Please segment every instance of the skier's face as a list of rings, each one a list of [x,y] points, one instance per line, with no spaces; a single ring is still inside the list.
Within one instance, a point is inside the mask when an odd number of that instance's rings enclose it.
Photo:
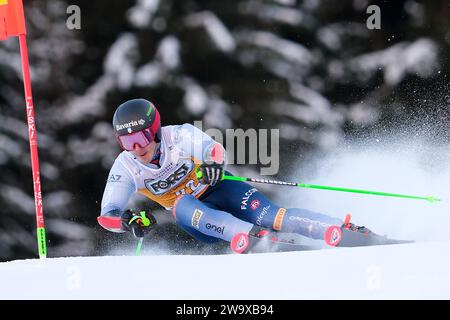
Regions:
[[[134,147],[133,151],[129,151],[134,155],[135,155],[138,160],[145,164],[149,163],[152,159],[156,148],[158,144],[154,141],[153,140],[150,144],[145,147],[141,147],[137,142],[134,146]]]

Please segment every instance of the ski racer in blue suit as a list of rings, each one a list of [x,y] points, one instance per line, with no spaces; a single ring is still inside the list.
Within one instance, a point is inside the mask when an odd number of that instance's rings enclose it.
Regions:
[[[345,221],[322,214],[299,208],[285,208],[270,201],[256,188],[244,182],[225,180],[221,180],[225,165],[225,151],[223,146],[195,127],[189,124],[161,127],[159,112],[150,101],[143,99],[132,99],[118,106],[113,118],[113,125],[117,140],[123,151],[116,159],[110,171],[104,192],[98,221],[104,228],[114,232],[131,232],[137,237],[143,237],[155,226],[156,220],[151,213],[126,211],[128,201],[135,191],[173,212],[176,223],[183,229],[198,240],[204,242],[215,242],[221,240],[229,242],[232,250],[239,253],[249,252],[253,238],[281,232],[296,233],[310,238],[325,240],[330,246],[340,245],[344,229],[368,234],[368,229],[351,224],[348,216]]]

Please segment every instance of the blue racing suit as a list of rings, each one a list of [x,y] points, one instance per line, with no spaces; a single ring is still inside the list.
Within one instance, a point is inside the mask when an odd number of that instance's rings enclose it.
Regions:
[[[315,239],[323,239],[325,232],[330,225],[342,225],[342,220],[300,208],[285,208],[271,202],[256,188],[244,182],[225,180],[218,183],[214,186],[204,185],[198,181],[195,171],[208,155],[213,146],[221,145],[200,130],[189,124],[178,126],[167,126],[162,128],[159,166],[153,163],[141,164],[130,152],[124,151],[118,156],[110,172],[102,200],[101,219],[99,223],[106,229],[116,232],[124,232],[118,218],[126,208],[129,199],[133,193],[137,192],[173,211],[176,223],[183,229],[197,239],[204,242],[213,242],[219,239],[230,241],[236,233],[248,233],[255,225],[276,231],[295,233]]]

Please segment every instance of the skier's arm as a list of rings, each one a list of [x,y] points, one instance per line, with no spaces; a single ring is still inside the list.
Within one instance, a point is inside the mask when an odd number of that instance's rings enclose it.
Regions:
[[[208,135],[199,129],[190,124],[183,124],[174,128],[174,139],[176,147],[181,150],[186,154],[193,157],[202,163],[216,163],[225,164],[225,150],[223,146]]]
[[[97,219],[99,224],[106,229],[113,232],[124,232],[128,231],[137,237],[144,237],[156,224],[156,218],[149,212],[142,211],[138,213],[130,210],[124,211],[129,199],[136,190],[134,181],[125,168],[117,160],[109,173],[108,179],[103,196],[101,208],[101,214]]]
[[[122,221],[121,217],[130,198],[136,190],[134,182],[132,178],[126,170],[118,161],[116,161],[110,171],[103,195],[101,206],[101,214],[97,220],[102,227],[110,231],[117,232],[125,232],[122,226]]]
[[[183,150],[187,154],[193,156],[196,160],[201,162],[199,169],[201,172],[199,176],[199,181],[203,184],[215,185],[220,180],[224,170],[225,162],[225,149],[221,144],[215,141],[208,135],[197,128],[189,124],[185,124],[175,128],[175,140],[178,141],[179,148]]]

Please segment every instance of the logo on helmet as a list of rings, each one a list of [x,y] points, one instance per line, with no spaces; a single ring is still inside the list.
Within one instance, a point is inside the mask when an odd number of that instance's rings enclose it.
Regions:
[[[133,127],[145,124],[145,120],[144,119],[140,119],[137,121],[131,121],[127,123],[123,124],[116,125],[116,130],[119,131],[124,129],[128,129],[128,131],[130,134],[132,130],[130,129]]]

